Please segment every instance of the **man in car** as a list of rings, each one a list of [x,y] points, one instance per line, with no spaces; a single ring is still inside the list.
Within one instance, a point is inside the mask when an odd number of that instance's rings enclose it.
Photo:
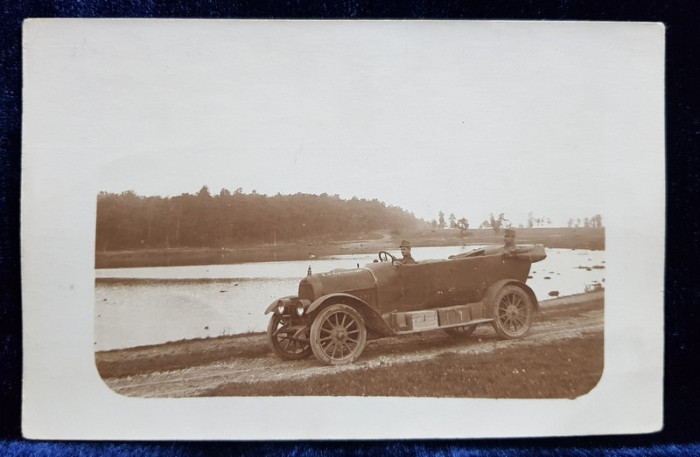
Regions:
[[[514,256],[517,252],[517,248],[515,244],[515,230],[509,228],[504,231],[504,253],[506,257]]]
[[[410,242],[406,240],[402,240],[399,247],[401,251],[403,258],[398,260],[397,262],[403,264],[403,265],[414,264],[416,263],[411,254],[411,247]]]

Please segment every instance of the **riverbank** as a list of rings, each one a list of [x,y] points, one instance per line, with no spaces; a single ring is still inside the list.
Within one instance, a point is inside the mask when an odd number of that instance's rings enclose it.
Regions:
[[[426,232],[382,233],[375,239],[347,240],[320,242],[305,242],[270,245],[254,245],[214,248],[172,248],[119,251],[96,251],[95,268],[115,268],[229,264],[255,262],[306,260],[311,256],[318,258],[326,256],[342,254],[360,254],[375,253],[381,250],[398,251],[398,245],[402,239],[410,240],[413,246],[424,247],[468,245],[503,244],[503,235],[490,229],[467,230],[464,235],[457,229],[446,229]],[[605,250],[605,228],[516,228],[516,243],[521,244],[540,244],[550,248]]]

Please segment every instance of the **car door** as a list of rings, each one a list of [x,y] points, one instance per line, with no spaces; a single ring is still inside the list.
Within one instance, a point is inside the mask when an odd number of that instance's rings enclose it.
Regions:
[[[395,266],[399,278],[400,294],[398,302],[398,311],[411,311],[425,309],[427,299],[430,295],[431,289],[435,288],[432,285],[431,273],[433,266],[432,262],[419,263],[406,265],[400,264]]]

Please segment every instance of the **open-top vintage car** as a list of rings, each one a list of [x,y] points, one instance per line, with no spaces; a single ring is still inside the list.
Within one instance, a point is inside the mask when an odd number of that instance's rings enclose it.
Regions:
[[[531,264],[546,258],[543,246],[520,246],[515,247],[491,246],[456,255],[444,260],[430,260],[404,265],[390,253],[382,250],[374,262],[355,269],[339,269],[317,274],[309,274],[299,282],[298,295],[280,298],[271,303],[265,314],[272,313],[267,330],[270,345],[275,354],[286,360],[303,359],[312,353],[324,364],[344,364],[353,362],[360,356],[368,339],[436,330],[442,330],[457,338],[465,338],[472,334],[478,324],[491,323],[499,336],[508,339],[521,337],[527,333],[539,303],[532,289],[525,284]]]

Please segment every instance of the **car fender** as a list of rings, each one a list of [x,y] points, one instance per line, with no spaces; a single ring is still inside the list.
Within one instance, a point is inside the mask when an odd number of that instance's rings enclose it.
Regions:
[[[289,295],[291,296],[287,296],[276,299],[267,307],[264,314],[267,314],[273,311],[276,307],[279,301],[283,301],[291,299],[296,299],[297,297],[293,295]]]
[[[340,303],[350,306],[357,310],[363,317],[366,326],[373,330],[377,331],[384,334],[392,334],[394,333],[387,325],[379,314],[368,303],[353,295],[345,293],[333,293],[322,296],[310,304],[306,312],[308,316],[328,305]]]
[[[502,288],[508,285],[514,285],[524,290],[531,299],[535,312],[539,311],[539,303],[533,290],[529,286],[522,282],[514,279],[502,279],[492,284],[487,290],[484,296],[483,300],[485,315],[491,318],[495,315],[493,310],[495,297]]]

